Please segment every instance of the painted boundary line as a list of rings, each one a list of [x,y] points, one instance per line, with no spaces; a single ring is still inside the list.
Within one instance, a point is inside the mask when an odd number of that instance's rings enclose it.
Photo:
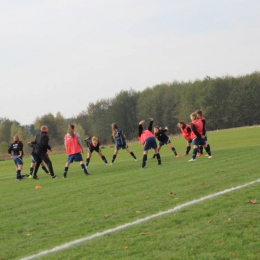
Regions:
[[[49,250],[46,250],[36,254],[20,259],[21,260],[28,260],[32,259],[52,253],[66,249],[84,242],[92,240],[98,237],[99,237],[119,231],[126,228],[133,226],[164,215],[175,212],[184,208],[201,202],[206,200],[211,199],[224,194],[243,188],[257,183],[260,182],[260,178],[256,180],[239,186],[238,186],[227,189],[210,195],[208,195],[199,199],[196,199],[186,203],[180,205],[166,211],[160,212],[146,217],[129,223],[124,224],[120,226],[110,229],[104,231],[99,233],[96,233],[92,235],[79,239],[69,242],[59,246],[53,248]]]

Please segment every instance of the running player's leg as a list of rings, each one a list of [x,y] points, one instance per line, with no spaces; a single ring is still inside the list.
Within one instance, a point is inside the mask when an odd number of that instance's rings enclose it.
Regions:
[[[85,175],[88,176],[89,174],[89,172],[88,172],[83,160],[82,154],[80,153],[79,153],[75,155],[75,161],[79,161],[80,163],[80,165]]]
[[[46,174],[50,173],[49,172],[43,162],[41,163],[41,167]]]
[[[49,157],[47,153],[43,154],[41,154],[40,157],[42,160],[43,161],[44,161],[48,168],[51,176],[53,178],[57,177],[56,176],[54,173],[53,166],[51,160],[50,161]]]
[[[169,138],[168,143],[168,145],[170,149],[171,149],[177,159],[178,158],[181,156],[178,155],[176,150],[175,147],[173,147],[171,142]]]
[[[124,149],[126,149],[129,154],[130,152],[131,157],[132,156],[136,161],[137,159],[134,153],[130,150],[128,146],[126,144],[126,148]]]
[[[117,156],[118,152],[118,148],[115,148],[115,149],[112,159],[111,164],[113,164]],[[119,149],[120,149],[120,148],[119,147]]]
[[[192,140],[187,140],[186,153],[182,155],[184,156],[187,156],[189,154],[191,147]]]
[[[102,153],[100,150],[98,153],[101,158],[105,163],[107,166],[108,163],[106,158]]]
[[[89,165],[92,154],[91,152],[88,152],[86,160],[86,167],[88,167],[88,165]]]
[[[157,148],[157,152],[158,154],[161,148],[164,144],[165,143],[160,142]],[[150,159],[154,159],[158,157],[157,156],[156,153],[154,153],[152,158]]]
[[[36,162],[34,169],[33,175],[33,179],[38,179],[37,173],[40,165],[41,164],[41,160],[39,157],[38,160]]]
[[[204,147],[207,153],[208,157],[208,158],[212,158],[212,156],[210,146],[209,144],[205,143]]]

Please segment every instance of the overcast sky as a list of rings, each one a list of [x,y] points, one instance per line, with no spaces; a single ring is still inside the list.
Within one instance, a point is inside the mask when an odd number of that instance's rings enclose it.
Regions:
[[[215,77],[228,75],[233,76],[243,75],[260,70],[260,0],[106,0],[0,0],[0,72],[1,102],[0,117],[5,117],[23,124],[32,124],[36,117],[51,113],[55,116],[58,111],[66,118],[77,115],[88,107],[89,103],[105,98],[112,98],[122,90],[141,90],[164,82],[183,81],[202,79],[206,76]]]

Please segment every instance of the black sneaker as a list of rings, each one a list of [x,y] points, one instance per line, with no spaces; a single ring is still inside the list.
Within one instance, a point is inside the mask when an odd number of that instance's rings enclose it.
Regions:
[[[58,176],[56,175],[50,177],[53,179],[58,178]]]

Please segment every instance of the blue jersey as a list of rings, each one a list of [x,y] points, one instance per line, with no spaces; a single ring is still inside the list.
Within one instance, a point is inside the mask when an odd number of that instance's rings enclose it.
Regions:
[[[117,132],[115,136],[116,144],[119,145],[125,145],[126,143],[123,132],[123,130],[119,128],[118,127]]]

